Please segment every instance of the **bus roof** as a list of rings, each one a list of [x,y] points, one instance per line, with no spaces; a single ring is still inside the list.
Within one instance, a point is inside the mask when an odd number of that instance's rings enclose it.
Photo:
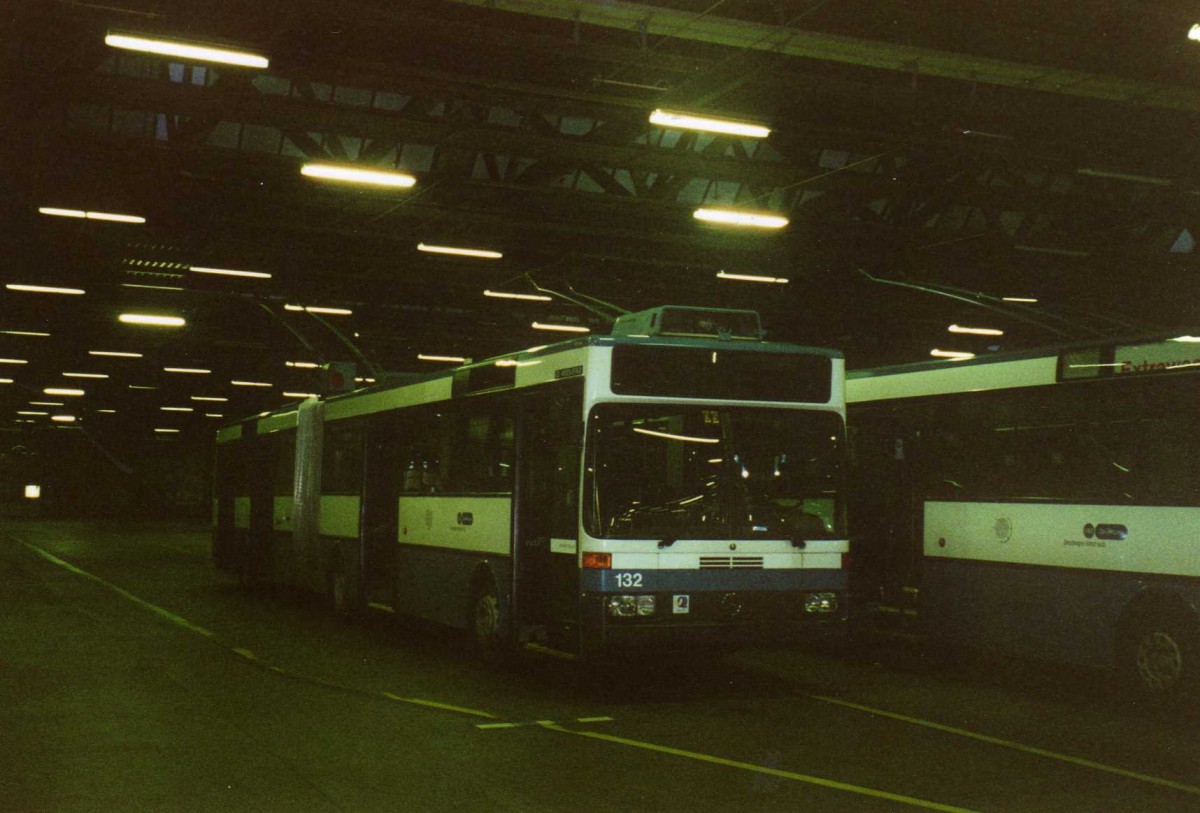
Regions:
[[[1189,344],[1200,339],[1176,334],[1170,336],[1154,335],[1071,343],[984,356],[963,360],[936,360],[847,371],[847,401],[855,402],[983,390],[1054,384],[1066,380],[1096,380],[1120,373],[1160,372],[1200,366],[1200,348],[1191,351]]]
[[[801,355],[816,355],[834,359],[844,359],[843,352],[835,349],[779,342],[664,336],[646,337],[630,336],[588,335],[571,338],[552,344],[519,350],[485,359],[421,374],[406,374],[350,391],[322,396],[320,400],[330,403],[414,385],[450,379],[462,371],[495,366],[504,361],[520,361],[579,348],[625,345],[684,347],[743,352],[789,353]],[[296,402],[289,402],[275,409],[242,417],[226,423],[223,427],[239,425],[296,411]]]

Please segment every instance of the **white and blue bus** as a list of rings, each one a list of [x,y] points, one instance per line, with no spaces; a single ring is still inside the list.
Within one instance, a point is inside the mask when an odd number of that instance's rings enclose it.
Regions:
[[[1161,697],[1195,690],[1200,671],[1200,353],[1192,337],[1185,336],[850,372],[846,378],[853,465],[850,516],[855,548],[851,585],[867,611],[909,623],[905,627],[933,639],[1023,657],[1116,667],[1136,688]]]
[[[753,311],[703,310],[669,306],[619,318],[611,336],[590,336],[520,352],[411,381],[314,399],[225,426],[217,432],[213,553],[217,567],[251,581],[268,580],[325,592],[342,613],[371,606],[470,630],[482,656],[492,660],[519,646],[584,657],[631,645],[740,644],[806,629],[835,628],[845,619],[844,362],[839,352],[764,341]]]

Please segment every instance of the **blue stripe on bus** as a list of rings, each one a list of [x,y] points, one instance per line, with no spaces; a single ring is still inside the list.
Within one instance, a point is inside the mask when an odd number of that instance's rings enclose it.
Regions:
[[[666,591],[806,590],[843,590],[846,584],[845,571],[837,569],[701,569],[588,570],[580,570],[580,588],[586,592],[622,592],[626,593]]]
[[[1103,667],[1111,662],[1120,616],[1133,598],[1143,590],[1175,593],[1194,606],[1200,605],[1200,587],[1193,579],[1166,579],[1144,574],[1020,565],[925,556],[923,566],[920,615],[930,637],[972,647],[990,647],[1022,657],[1060,660]]]

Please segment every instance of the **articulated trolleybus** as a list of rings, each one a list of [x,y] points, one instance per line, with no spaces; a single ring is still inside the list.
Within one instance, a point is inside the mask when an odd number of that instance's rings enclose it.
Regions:
[[[223,427],[217,437],[214,556],[217,567],[250,581],[269,580],[326,592],[337,610],[349,613],[368,605],[469,630],[484,659],[498,659],[517,645],[586,657],[629,645],[736,644],[806,629],[839,627],[845,616],[843,556],[847,551],[842,486],[844,443],[844,365],[839,352],[763,341],[755,312],[666,307],[618,318],[611,337],[587,337],[533,349],[395,385],[383,385],[291,406]]]
[[[887,617],[920,622],[912,627],[931,637],[996,653],[1118,668],[1135,688],[1160,697],[1194,690],[1200,675],[1200,431],[1196,402],[1200,392],[1200,352],[1191,337],[1175,337],[852,372],[846,381],[856,480],[849,513],[855,540],[854,592]]]

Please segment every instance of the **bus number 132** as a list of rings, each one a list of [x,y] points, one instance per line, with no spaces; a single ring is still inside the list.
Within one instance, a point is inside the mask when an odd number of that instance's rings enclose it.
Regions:
[[[643,586],[643,575],[638,572],[631,573],[625,572],[620,572],[615,574],[616,586],[622,588],[631,588]]]

